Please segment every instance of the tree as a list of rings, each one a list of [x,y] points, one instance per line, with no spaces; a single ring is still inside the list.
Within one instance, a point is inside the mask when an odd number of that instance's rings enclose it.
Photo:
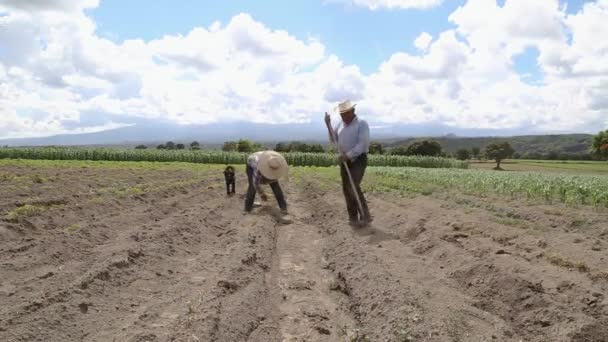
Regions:
[[[550,151],[545,157],[546,159],[551,160],[557,160],[559,157],[559,153],[556,151]]]
[[[137,149],[147,149],[147,146],[142,144],[140,145],[138,145],[134,148]]]
[[[288,152],[308,152],[308,145],[304,143],[297,141],[292,141],[288,146]]]
[[[599,132],[593,139],[592,146],[592,148],[593,154],[598,157],[603,159],[608,158],[608,130],[607,130]]]
[[[274,150],[277,152],[289,152],[289,147],[286,143],[280,142],[281,143],[277,143]]]
[[[470,159],[470,153],[468,149],[460,149],[456,152],[456,156],[458,160],[466,160]]]
[[[165,148],[170,150],[175,149],[175,143],[171,141],[169,141],[165,144]]]
[[[166,146],[163,144],[161,144],[157,146],[157,149],[166,149]]]
[[[472,150],[472,154],[475,159],[478,159],[480,154],[480,148],[478,147],[473,147]]]
[[[409,155],[433,156],[438,156],[442,153],[442,148],[440,144],[436,141],[431,139],[426,139],[419,141],[413,142],[407,149]]]
[[[229,152],[234,152],[238,151],[238,143],[234,141],[228,141],[223,143],[222,151]]]
[[[253,145],[251,142],[251,141],[244,139],[240,139],[237,145],[237,151],[240,152],[253,152]]]
[[[185,149],[185,145],[181,143],[179,143],[174,147],[179,150]]]
[[[408,150],[406,147],[402,146],[397,146],[399,147],[394,147],[390,149],[389,154],[394,155],[401,155],[403,156],[408,155]]]
[[[515,153],[515,151],[508,142],[496,142],[488,145],[485,149],[486,158],[490,159],[495,160],[497,164],[495,170],[501,170],[500,165],[501,161],[510,157]]]
[[[378,142],[371,142],[369,148],[369,153],[372,154],[382,154],[384,153],[384,149],[382,144]]]
[[[266,149],[267,148],[263,145],[259,143],[252,143],[252,152],[255,151],[261,151]]]
[[[311,144],[309,147],[309,152],[314,153],[324,153],[325,151],[322,145],[320,144]]]
[[[194,147],[199,147],[200,150],[200,145],[198,141],[193,141],[190,145],[191,149],[194,149]]]

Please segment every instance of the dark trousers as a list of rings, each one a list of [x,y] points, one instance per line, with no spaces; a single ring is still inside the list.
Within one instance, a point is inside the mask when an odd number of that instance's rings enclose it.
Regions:
[[[366,200],[360,186],[362,180],[367,166],[367,153],[359,156],[356,160],[347,163],[354,184],[363,208],[363,212],[360,212],[359,207],[345,168],[343,163],[340,164],[343,191],[350,221],[367,220],[371,219],[371,218]]]
[[[245,201],[245,210],[248,212],[252,210],[256,192],[256,189],[254,185],[254,179],[253,170],[248,164],[246,170],[249,183]],[[282,190],[278,181],[270,183],[270,186],[277,200],[279,206],[281,210],[287,210],[287,204]]]

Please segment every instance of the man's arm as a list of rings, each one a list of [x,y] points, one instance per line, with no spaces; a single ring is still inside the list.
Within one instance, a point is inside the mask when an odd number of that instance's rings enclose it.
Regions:
[[[257,167],[253,167],[254,175],[253,173],[254,180],[254,186],[256,190],[256,192],[260,194],[260,198],[265,202],[268,198],[266,194],[261,186],[261,175],[259,171],[258,173]]]
[[[369,146],[369,126],[366,121],[362,120],[359,124],[357,144],[349,151],[345,153],[349,160],[353,160],[360,155],[364,153],[368,150]]]

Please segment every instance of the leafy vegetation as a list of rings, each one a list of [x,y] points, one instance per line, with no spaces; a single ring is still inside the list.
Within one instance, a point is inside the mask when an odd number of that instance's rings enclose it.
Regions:
[[[317,153],[321,153],[325,152],[324,147],[320,144],[310,144],[304,143],[297,141],[289,143],[280,143],[276,144],[274,150],[281,153],[288,152],[304,152]]]
[[[595,155],[600,157],[601,158],[608,158],[608,130],[600,132],[593,138],[592,148],[593,146],[593,151]]]
[[[0,150],[0,158],[23,159],[70,160],[80,160],[131,161],[176,162],[185,162],[209,164],[245,164],[248,152],[199,151],[195,150],[150,150],[95,148],[7,148]],[[403,156],[381,155],[370,155],[368,161],[369,166],[406,166],[430,168],[468,168],[468,163],[451,159],[436,157]],[[289,152],[283,154],[291,166],[328,166],[337,165],[337,159],[335,154],[323,153],[311,153]]]
[[[427,195],[437,192],[447,192],[454,191],[482,195],[493,195],[515,199],[539,200],[548,203],[562,203],[580,205],[588,205],[598,207],[608,207],[608,184],[606,176],[584,175],[566,175],[535,172],[492,172],[488,170],[431,169],[411,168],[379,167],[369,167],[362,185],[365,191],[378,192],[396,192],[404,194],[412,193]],[[305,178],[313,175],[318,180],[325,180],[339,185],[340,177],[338,168],[314,167],[312,168],[295,168],[292,172],[296,178]]]
[[[440,143],[435,140],[429,139],[425,139],[412,142],[410,145],[405,148],[402,146],[391,149],[390,154],[397,155],[416,156],[440,156],[442,152],[442,147]]]
[[[565,134],[563,135],[536,135],[505,137],[500,139],[509,143],[522,159],[585,160],[592,160],[591,149],[593,136],[588,134]],[[433,137],[432,139],[436,141],[442,146],[444,151],[448,153],[455,153],[461,149],[466,149],[472,151],[473,158],[478,158],[481,149],[495,141],[497,137],[461,137],[447,136],[445,137]],[[407,146],[420,138],[411,138],[402,140],[394,141],[389,143],[385,143],[385,147],[392,148]]]
[[[500,165],[501,161],[505,159],[510,158],[515,152],[508,142],[495,142],[497,143],[492,143],[487,146],[485,150],[486,157],[491,160],[495,160],[497,164],[495,170],[501,170]]]
[[[252,142],[246,139],[242,139],[238,141],[229,141],[225,142],[222,148],[222,151],[227,152],[242,152],[244,153],[264,149],[264,148],[261,144]]]
[[[6,219],[10,221],[14,221],[20,218],[21,217],[25,217],[32,216],[44,210],[44,207],[35,205],[26,204],[26,205],[21,206],[11,211],[6,214]]]
[[[461,149],[457,151],[456,156],[458,160],[466,160],[470,159],[471,155],[471,151],[470,153],[469,150],[465,149]]]
[[[456,170],[442,169],[422,170],[414,168],[373,168],[367,173],[371,176],[365,181],[372,189],[379,190],[417,191],[428,185],[433,185],[441,189],[455,188],[468,192],[490,194],[506,195],[512,198],[522,198],[542,200],[549,202],[557,202],[608,207],[608,183],[604,176],[589,176],[546,174],[534,172],[489,172],[485,170]]]
[[[510,159],[501,163],[501,167],[508,171],[541,172],[572,174],[585,175],[583,174],[594,175],[604,175],[608,176],[608,163],[599,161],[561,161],[539,160],[520,160]],[[477,169],[490,169],[496,165],[494,163],[484,162],[470,162],[470,167]]]

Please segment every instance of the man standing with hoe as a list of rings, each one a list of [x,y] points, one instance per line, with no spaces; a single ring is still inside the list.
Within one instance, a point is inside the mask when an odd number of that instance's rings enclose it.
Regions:
[[[331,125],[331,119],[328,113],[325,113],[325,122],[328,129],[330,140],[337,145],[339,156],[343,191],[349,216],[349,224],[357,226],[367,226],[372,220],[364,195],[360,187],[367,165],[367,155],[369,151],[369,127],[366,121],[358,118],[355,114],[355,104],[351,104],[351,101],[344,101],[338,105],[337,109],[341,115],[342,121],[335,130]]]

